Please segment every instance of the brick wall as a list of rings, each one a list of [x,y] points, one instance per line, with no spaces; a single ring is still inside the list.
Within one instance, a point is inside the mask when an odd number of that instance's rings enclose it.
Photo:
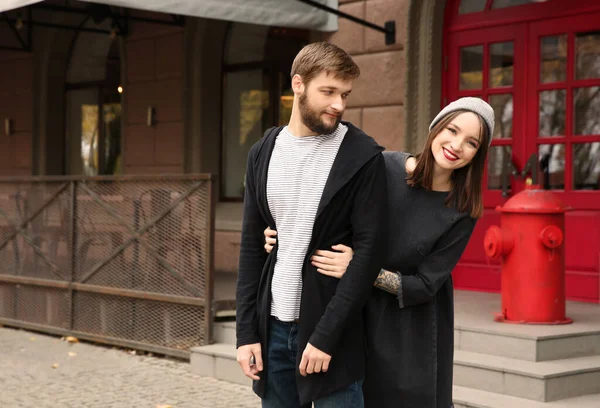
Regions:
[[[345,19],[339,18],[339,29],[336,33],[325,35],[324,40],[329,41],[343,48],[352,55],[361,69],[361,76],[356,82],[344,118],[360,127],[389,150],[402,150],[404,146],[404,105],[406,20],[408,13],[409,0],[340,0],[339,10],[382,26],[386,20],[396,20],[396,45],[386,46],[384,34]]]
[[[183,63],[183,28],[135,22],[126,43],[126,74],[125,95],[126,121],[124,143],[124,154],[125,173],[132,174],[183,173],[184,169]],[[148,105],[155,108],[155,124],[151,127],[146,125],[147,111]],[[164,18],[164,15],[144,13],[142,15],[154,18]]]

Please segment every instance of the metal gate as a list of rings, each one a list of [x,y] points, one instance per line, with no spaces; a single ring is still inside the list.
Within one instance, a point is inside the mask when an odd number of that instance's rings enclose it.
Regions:
[[[208,344],[211,338],[214,216],[213,179],[211,175],[187,175],[183,176],[140,176],[77,178],[71,177],[0,179],[0,324],[25,328],[172,355],[187,358],[191,346]]]

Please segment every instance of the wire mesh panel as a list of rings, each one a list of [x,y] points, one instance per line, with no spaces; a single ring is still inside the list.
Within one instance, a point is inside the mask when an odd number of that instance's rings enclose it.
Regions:
[[[0,180],[0,322],[24,322],[39,328],[52,327],[106,341],[119,340],[179,351],[210,342],[212,287],[212,243],[214,219],[211,175],[195,175],[176,177],[151,177],[40,178],[16,181]]]
[[[138,181],[124,181],[119,183],[87,182],[78,186],[76,210],[77,230],[77,243],[75,255],[76,272],[75,280],[82,283],[119,288],[186,296],[201,297],[205,296],[207,261],[207,245],[210,205],[208,194],[208,183],[193,181],[162,181],[158,182]]]
[[[69,222],[71,217],[70,208],[71,195],[68,182],[22,182],[20,183],[0,183],[0,274],[13,275],[55,280],[70,280],[70,251]]]
[[[190,347],[207,343],[207,338],[203,323],[206,317],[204,307],[183,305],[138,299],[79,292],[75,294],[74,305],[76,309],[74,327],[76,331],[83,332],[102,337],[122,339],[179,350],[189,350]]]

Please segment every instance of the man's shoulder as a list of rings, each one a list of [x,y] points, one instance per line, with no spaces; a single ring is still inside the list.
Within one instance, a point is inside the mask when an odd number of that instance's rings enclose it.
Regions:
[[[369,135],[361,129],[355,126],[349,122],[342,122],[347,128],[346,137],[349,137],[355,143],[361,146],[361,148],[368,149],[374,149],[378,151],[383,151],[384,147],[379,144],[373,137]]]
[[[283,125],[278,127],[272,127],[266,130],[262,138],[255,143],[251,148],[247,157],[251,160],[256,160],[267,145],[274,142],[274,140],[284,127]]]

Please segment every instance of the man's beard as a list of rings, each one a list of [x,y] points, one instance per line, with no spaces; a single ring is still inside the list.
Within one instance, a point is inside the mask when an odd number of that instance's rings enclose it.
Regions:
[[[309,128],[313,132],[319,135],[324,135],[333,133],[337,128],[341,120],[341,115],[338,115],[333,125],[327,125],[322,119],[320,113],[315,111],[308,103],[307,93],[305,91],[299,98],[299,104],[301,119],[305,126]]]

